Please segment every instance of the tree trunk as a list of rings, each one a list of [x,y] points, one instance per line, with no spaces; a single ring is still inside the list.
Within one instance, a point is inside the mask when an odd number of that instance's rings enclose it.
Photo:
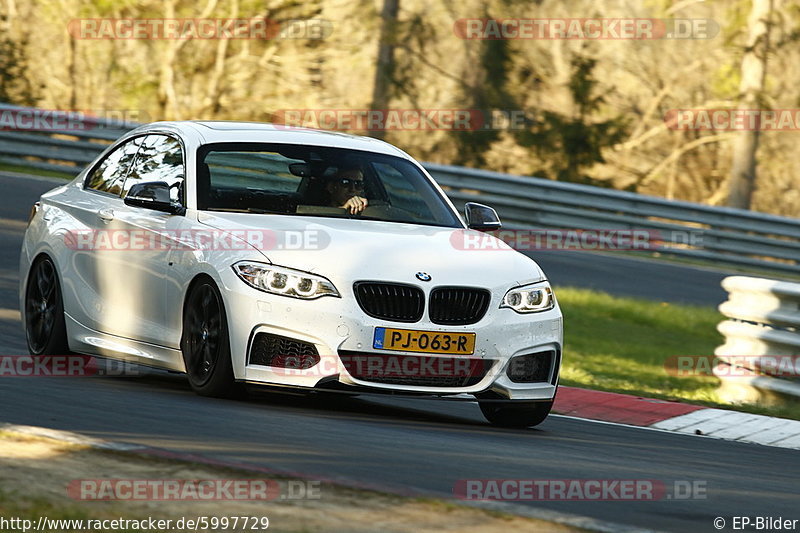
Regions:
[[[202,115],[210,118],[216,118],[221,108],[222,89],[220,88],[225,72],[229,39],[218,39],[215,60],[215,64],[208,82],[207,96],[200,107],[203,111]],[[230,18],[236,20],[239,16],[239,0],[232,0]]]
[[[773,0],[753,0],[748,22],[748,37],[741,67],[739,110],[760,109],[762,105],[761,94],[764,88],[767,60],[769,49],[770,20],[773,7]],[[759,126],[749,131],[742,131],[738,133],[733,146],[734,150],[731,173],[728,201],[728,206],[746,209],[750,209],[752,194],[755,186],[757,166],[756,160],[759,138]]]
[[[399,0],[384,0],[381,16],[382,20],[379,41],[379,45],[372,99],[371,110],[384,110],[388,108],[390,100],[390,93],[393,75],[394,63],[395,36],[399,7]],[[379,140],[385,138],[385,130],[376,130],[368,133]]]
[[[78,51],[77,49],[78,45],[74,36],[70,35],[67,37],[68,41],[69,56],[70,56],[68,69],[70,93],[69,98],[69,111],[78,111],[78,99],[77,95],[78,91],[78,76],[77,71]]]

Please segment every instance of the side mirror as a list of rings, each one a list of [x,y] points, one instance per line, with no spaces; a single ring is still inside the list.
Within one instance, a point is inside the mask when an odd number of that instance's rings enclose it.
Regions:
[[[184,209],[180,204],[171,201],[170,194],[170,186],[165,182],[145,182],[135,184],[131,187],[124,199],[124,203],[127,205],[146,208],[171,214],[183,214]]]
[[[499,230],[502,226],[501,222],[495,210],[493,208],[477,203],[469,202],[465,204],[465,216],[468,228],[480,231],[492,231]]]

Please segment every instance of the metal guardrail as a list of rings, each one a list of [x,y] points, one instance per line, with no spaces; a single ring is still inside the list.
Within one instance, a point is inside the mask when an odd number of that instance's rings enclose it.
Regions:
[[[757,389],[800,397],[800,284],[766,279],[741,276],[733,276],[723,279],[722,286],[729,294],[728,300],[719,306],[719,310],[727,319],[720,323],[716,329],[725,336],[725,343],[715,350],[716,357],[728,363],[729,368],[715,368],[715,374],[724,381],[733,381],[740,386],[743,382]]]
[[[447,191],[452,200],[481,201],[495,207],[506,225],[523,228],[560,228],[648,230],[659,235],[663,242],[658,252],[733,265],[766,268],[800,274],[800,220],[732,208],[714,207],[595,187],[442,165],[426,164],[426,168]]]
[[[733,208],[715,207],[596,187],[452,166],[426,163],[425,167],[455,202],[477,201],[495,207],[508,228],[523,229],[644,230],[657,237],[659,253],[711,261],[724,265],[761,268],[800,275],[800,220]],[[61,118],[77,121],[80,126],[46,131],[4,131],[3,113],[34,113],[43,111],[0,104],[0,163],[20,167],[76,174],[110,142],[137,125],[61,112],[52,112]]]
[[[135,128],[138,124],[88,116],[84,114],[59,111],[53,111],[0,104],[0,163],[19,167],[77,175],[83,167],[92,161],[109,144],[131,129]],[[24,131],[13,129],[20,126],[26,127]]]

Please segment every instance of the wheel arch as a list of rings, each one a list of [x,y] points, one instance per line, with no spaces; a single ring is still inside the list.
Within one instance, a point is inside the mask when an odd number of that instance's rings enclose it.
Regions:
[[[181,322],[181,337],[180,344],[183,355],[186,372],[189,376],[191,386],[198,394],[217,397],[228,397],[235,398],[244,397],[245,391],[243,384],[236,382],[236,376],[233,370],[233,361],[230,348],[230,318],[224,295],[224,291],[220,289],[220,283],[210,274],[203,272],[199,272],[189,282],[183,296],[182,310],[183,318]],[[222,315],[223,330],[226,337],[223,352],[220,356],[226,357],[226,361],[219,360],[208,381],[195,385],[192,381],[191,371],[185,359],[186,355],[185,349],[187,341],[186,322],[189,301],[193,292],[202,284],[208,284],[216,292],[219,299],[220,311]]]
[[[185,333],[184,331],[183,318],[186,312],[189,299],[189,296],[196,287],[203,281],[211,282],[222,295],[222,291],[220,291],[218,282],[209,274],[201,271],[192,278],[183,294],[183,299],[181,307],[181,334],[180,341],[182,347]],[[222,297],[224,306],[224,297]]]

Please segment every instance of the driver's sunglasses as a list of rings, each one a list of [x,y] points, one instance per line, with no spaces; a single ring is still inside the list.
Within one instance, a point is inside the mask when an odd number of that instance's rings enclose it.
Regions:
[[[365,187],[363,179],[358,179],[342,178],[336,181],[343,187],[348,187],[352,188],[356,190],[364,190]]]

